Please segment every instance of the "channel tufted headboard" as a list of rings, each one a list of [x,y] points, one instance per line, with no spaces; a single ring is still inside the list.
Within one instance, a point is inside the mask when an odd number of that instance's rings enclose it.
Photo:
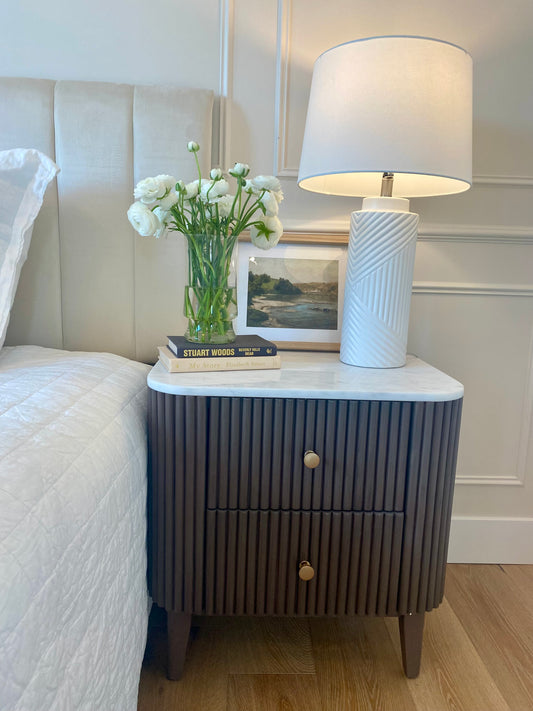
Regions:
[[[182,291],[185,281],[185,243],[178,235],[158,240],[139,237],[130,226],[125,213],[133,200],[133,187],[140,178],[165,173],[191,181],[195,176],[194,164],[186,148],[187,140],[200,142],[204,171],[210,162],[213,96],[212,91],[169,87],[34,79],[0,78],[0,150],[15,148],[37,148],[55,160],[61,171],[47,191],[44,203],[35,224],[28,258],[23,268],[7,334],[6,345],[33,344],[70,350],[108,351],[146,362],[156,361],[156,349],[170,332],[181,333],[185,327]]]

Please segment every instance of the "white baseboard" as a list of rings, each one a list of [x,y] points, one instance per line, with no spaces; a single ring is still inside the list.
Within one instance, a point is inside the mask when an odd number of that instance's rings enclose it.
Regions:
[[[458,517],[452,517],[448,557],[448,563],[486,563],[533,564],[533,518]]]

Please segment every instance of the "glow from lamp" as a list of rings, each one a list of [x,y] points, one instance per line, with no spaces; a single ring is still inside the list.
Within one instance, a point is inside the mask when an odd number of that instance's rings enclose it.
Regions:
[[[340,360],[352,365],[381,368],[405,365],[408,323],[417,232],[418,216],[409,212],[408,198],[458,193],[470,188],[472,176],[472,60],[470,55],[458,46],[440,40],[407,36],[390,36],[356,40],[325,51],[315,62],[299,171],[298,183],[303,189],[326,194],[364,197],[362,210],[352,213],[351,219]]]

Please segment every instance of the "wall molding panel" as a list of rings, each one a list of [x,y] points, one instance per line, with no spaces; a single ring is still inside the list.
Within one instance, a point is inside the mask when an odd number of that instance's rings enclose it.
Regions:
[[[502,476],[484,476],[464,475],[456,475],[455,482],[456,485],[478,486],[524,486],[523,481],[517,476],[510,476],[506,477]]]
[[[418,241],[496,244],[533,246],[533,227],[504,225],[495,227],[481,224],[468,225],[454,224],[441,225],[426,223],[419,226]],[[338,219],[315,220],[311,222],[289,219],[284,220],[284,227],[287,232],[310,234],[328,234],[349,235],[349,214],[346,218]]]
[[[292,6],[292,0],[278,0],[278,18],[276,52],[276,88],[274,100],[275,110],[275,133],[274,140],[275,144],[273,174],[279,177],[291,177],[297,179],[298,169],[290,168],[286,165],[287,157],[287,135],[288,113],[289,70]]]
[[[529,176],[510,176],[488,175],[477,175],[473,177],[473,183],[476,185],[485,185],[499,187],[523,187],[528,188],[533,187],[533,177]]]
[[[448,563],[480,563],[533,564],[533,518],[461,517],[463,516],[452,517],[448,555]]]
[[[413,283],[413,294],[463,295],[474,296],[495,296],[499,297],[506,296],[518,296],[533,297],[533,285],[496,284],[480,283],[436,282],[423,282],[419,281]]]
[[[521,411],[520,426],[516,457],[514,463],[509,461],[509,469],[514,470],[513,474],[486,476],[481,476],[457,473],[455,479],[456,485],[477,486],[525,486],[528,472],[529,451],[532,439],[533,419],[533,327],[531,331],[529,352],[527,358],[527,376],[524,383],[523,398],[519,406]],[[412,294],[425,295],[483,297],[526,297],[533,298],[533,284],[527,285],[476,283],[435,282],[414,282]]]
[[[451,225],[438,225],[429,223],[420,225],[418,240],[423,241],[432,241],[501,244],[512,244],[533,245],[533,227],[504,225],[494,227],[481,224],[463,225],[459,224]]]
[[[233,98],[233,87],[234,65],[233,56],[235,25],[234,16],[234,0],[219,0],[219,85],[218,96],[215,101],[214,122],[214,130],[217,134],[212,146],[217,150],[213,157],[213,165],[217,165],[224,170],[228,169],[230,157],[231,117],[231,106]]]
[[[531,333],[528,361],[529,365],[527,379],[525,384],[523,404],[522,408],[521,429],[517,455],[517,472],[521,482],[525,484],[527,479],[529,462],[533,463],[529,456],[533,451],[533,328],[532,326]]]

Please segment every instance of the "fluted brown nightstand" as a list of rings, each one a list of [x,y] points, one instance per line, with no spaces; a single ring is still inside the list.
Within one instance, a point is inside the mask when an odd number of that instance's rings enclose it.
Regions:
[[[398,617],[405,674],[411,678],[419,673],[424,615],[442,602],[463,391],[462,384],[412,356],[403,368],[379,370],[352,367],[341,363],[337,354],[282,352],[282,370],[169,374],[158,363],[147,378],[150,391],[149,418],[149,583],[153,601],[167,610],[169,642],[168,678],[178,679],[182,672],[192,615],[373,615]]]

